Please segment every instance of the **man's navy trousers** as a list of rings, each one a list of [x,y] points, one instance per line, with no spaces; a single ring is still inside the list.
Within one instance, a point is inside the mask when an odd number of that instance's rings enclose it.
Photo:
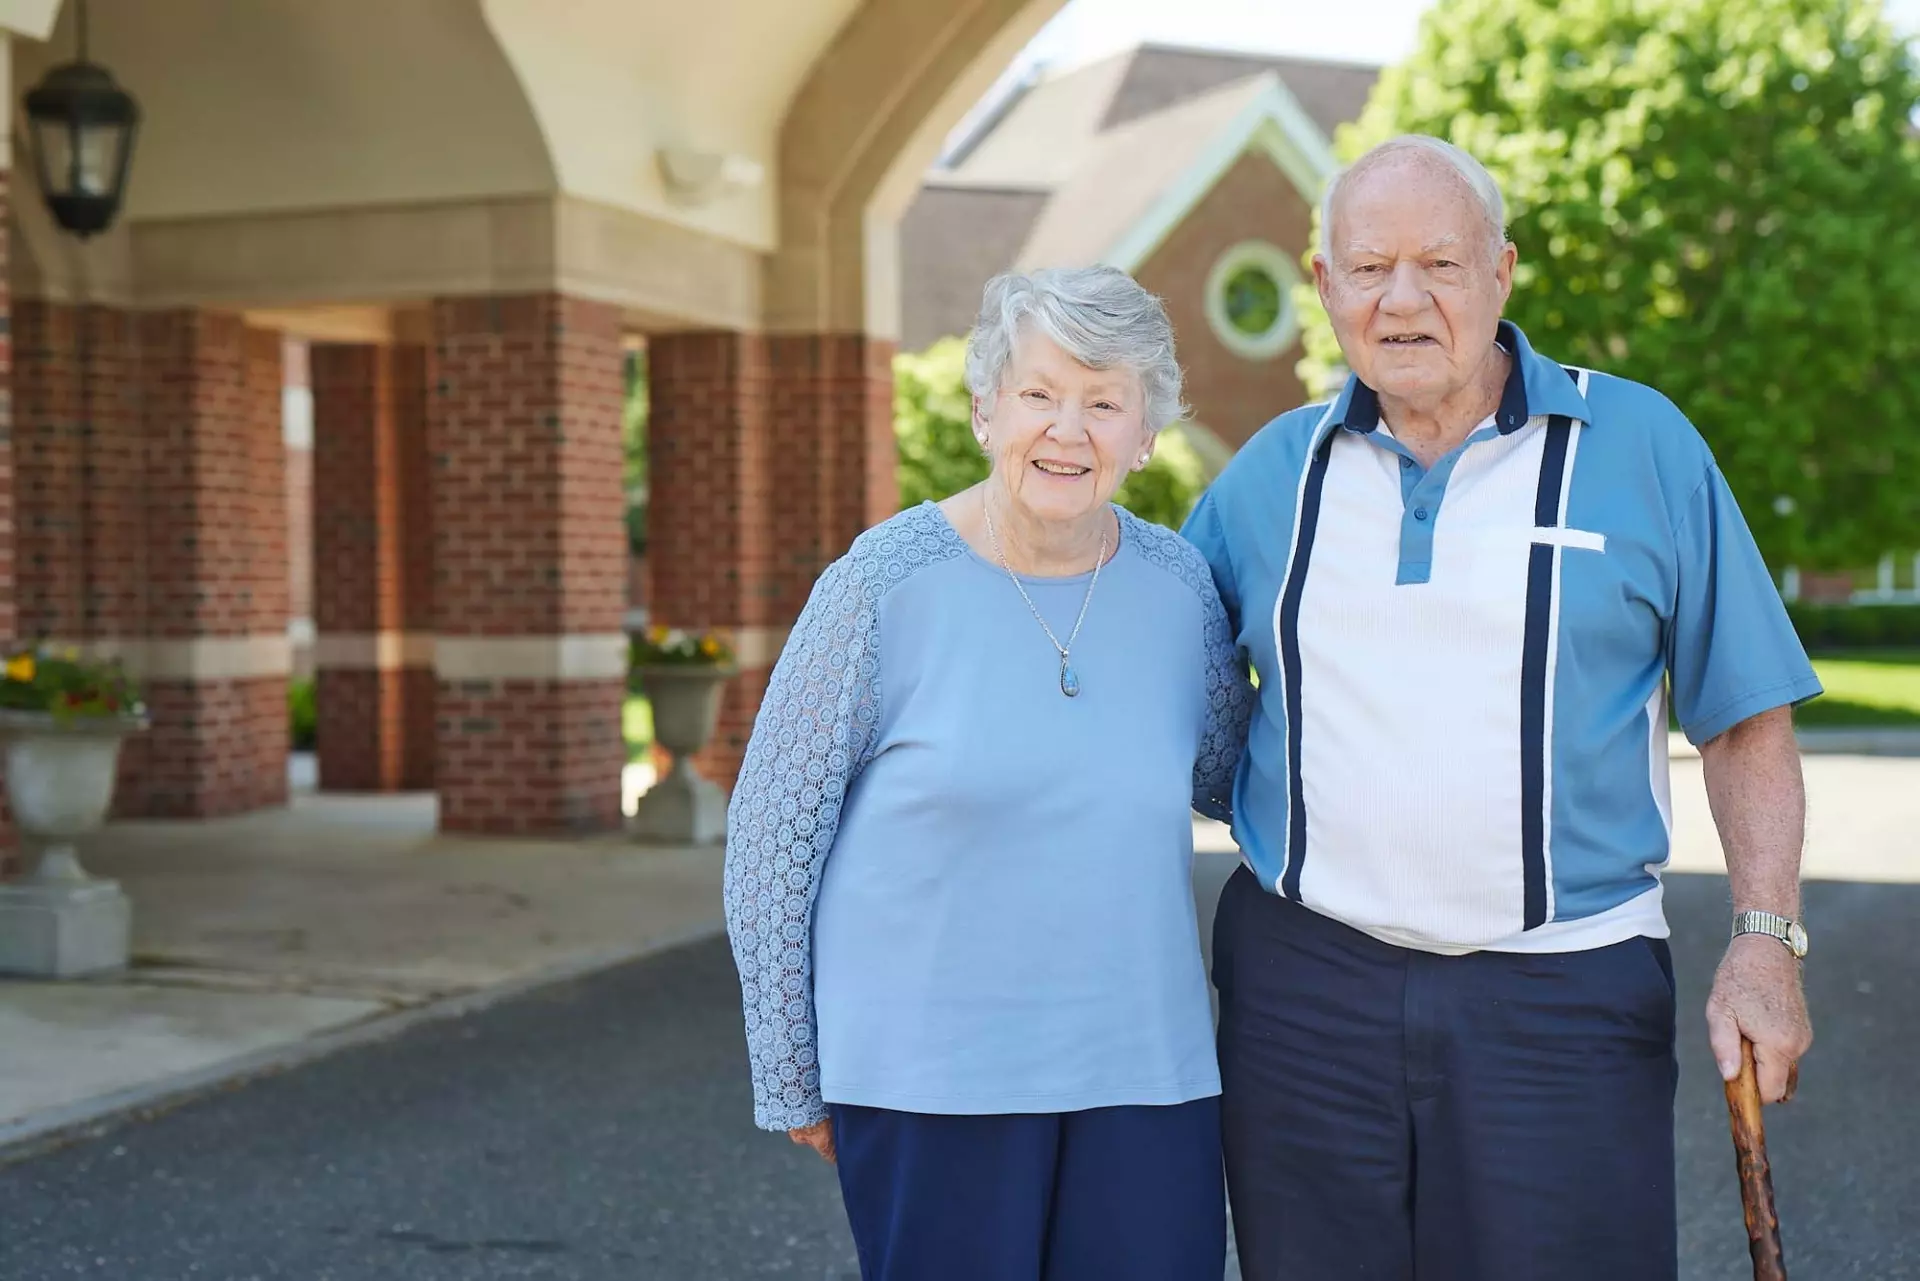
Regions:
[[[1214,929],[1225,1156],[1235,1236],[1244,1281],[1675,1281],[1677,1269],[1673,1109],[1676,1079],[1674,974],[1666,941],[1640,938],[1588,951],[1539,955],[1485,952],[1449,957],[1394,947],[1263,889],[1243,866],[1222,893]]]

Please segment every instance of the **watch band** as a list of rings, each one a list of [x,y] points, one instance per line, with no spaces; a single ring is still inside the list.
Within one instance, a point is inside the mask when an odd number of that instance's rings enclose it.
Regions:
[[[1736,938],[1744,934],[1761,934],[1776,939],[1789,949],[1795,957],[1804,959],[1808,949],[1806,932],[1798,922],[1778,914],[1759,910],[1749,910],[1737,914],[1733,920],[1732,937]]]

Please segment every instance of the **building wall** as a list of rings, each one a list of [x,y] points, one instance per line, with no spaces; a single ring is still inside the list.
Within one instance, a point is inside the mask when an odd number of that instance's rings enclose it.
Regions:
[[[1308,400],[1294,367],[1303,354],[1299,341],[1273,359],[1254,362],[1228,348],[1215,334],[1206,314],[1205,291],[1209,272],[1224,251],[1245,240],[1262,239],[1291,254],[1304,254],[1310,240],[1313,214],[1307,201],[1270,159],[1258,154],[1244,155],[1134,274],[1143,285],[1164,299],[1174,326],[1178,354],[1187,376],[1187,395],[1196,419],[1230,448],[1238,448],[1268,420]]]

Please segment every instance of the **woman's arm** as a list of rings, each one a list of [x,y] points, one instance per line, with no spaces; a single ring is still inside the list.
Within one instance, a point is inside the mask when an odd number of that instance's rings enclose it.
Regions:
[[[848,787],[870,752],[878,715],[877,610],[855,560],[843,557],[821,575],[772,672],[729,807],[724,887],[728,931],[741,984],[758,1127],[778,1132],[804,1128],[827,1117],[820,1093],[811,966],[811,929],[815,899]]]
[[[1254,699],[1248,665],[1234,638],[1227,612],[1216,591],[1201,592],[1205,612],[1204,631],[1208,717],[1196,759],[1193,783],[1193,809],[1206,816],[1230,824],[1232,817],[1232,792],[1237,769],[1245,747]]]

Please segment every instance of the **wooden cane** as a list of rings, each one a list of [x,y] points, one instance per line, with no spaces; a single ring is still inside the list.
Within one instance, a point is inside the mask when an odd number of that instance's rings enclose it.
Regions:
[[[1739,1075],[1725,1085],[1743,1209],[1755,1281],[1787,1281],[1765,1140],[1762,1111],[1752,1043],[1742,1039],[1742,1065]]]

